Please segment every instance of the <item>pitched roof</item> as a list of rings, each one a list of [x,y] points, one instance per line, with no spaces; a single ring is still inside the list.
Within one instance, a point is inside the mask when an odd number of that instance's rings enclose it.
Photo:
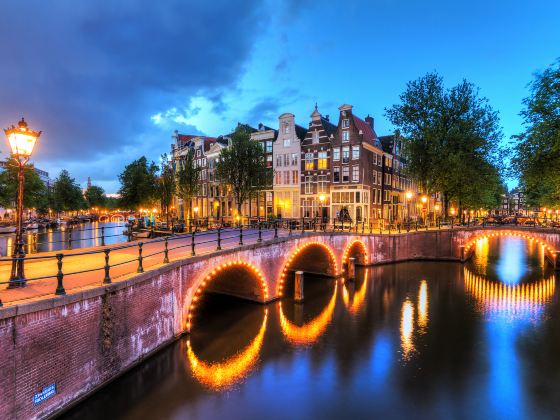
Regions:
[[[298,138],[302,140],[303,139],[304,139],[307,133],[307,129],[303,128],[305,127],[300,126],[297,124],[295,124],[295,131]]]
[[[330,138],[331,134],[334,135],[337,129],[337,126],[333,124],[327,119],[322,116],[321,117],[321,123],[325,131]]]
[[[380,140],[383,150],[387,153],[393,153],[395,137],[394,135],[388,135],[384,136],[380,136],[379,138],[379,142]]]
[[[363,140],[378,148],[383,148],[375,132],[370,125],[363,120],[356,116],[352,115],[355,124],[358,129],[362,131],[363,136]]]

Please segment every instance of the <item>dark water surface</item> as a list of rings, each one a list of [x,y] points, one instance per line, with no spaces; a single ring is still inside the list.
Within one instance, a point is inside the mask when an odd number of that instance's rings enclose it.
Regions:
[[[466,265],[451,263],[402,263],[359,270],[357,282],[345,284],[342,280],[306,279],[304,304],[298,305],[288,298],[267,307],[209,295],[197,314],[193,333],[165,349],[66,414],[71,419],[188,419],[413,418],[558,418],[560,405],[560,320],[558,316],[557,280],[545,265],[541,245],[518,238],[497,238],[478,242],[475,259]]]

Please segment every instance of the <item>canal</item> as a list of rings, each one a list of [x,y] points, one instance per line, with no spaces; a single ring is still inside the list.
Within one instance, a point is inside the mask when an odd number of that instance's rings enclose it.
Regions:
[[[127,236],[122,233],[126,228],[126,222],[88,222],[71,227],[42,228],[25,232],[24,237],[26,254],[83,248],[104,245],[108,245],[127,241]],[[12,247],[16,236],[12,234],[0,234],[0,256],[12,255]]]
[[[335,418],[535,418],[557,417],[560,398],[560,325],[557,284],[553,273],[545,263],[541,245],[515,237],[500,237],[478,241],[474,259],[467,264],[426,262],[405,263],[360,269],[355,282],[321,278],[306,279],[304,304],[296,304],[289,298],[264,306],[218,296],[205,296],[197,312],[192,333],[164,349],[65,414],[66,419],[183,419],[237,418],[242,419]]]

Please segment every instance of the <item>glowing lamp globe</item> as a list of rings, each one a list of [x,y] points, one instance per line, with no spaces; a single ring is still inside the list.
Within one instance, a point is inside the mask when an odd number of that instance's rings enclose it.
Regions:
[[[320,202],[322,203],[324,202],[326,198],[325,195],[321,194],[319,197]]]
[[[18,158],[28,159],[31,155],[37,141],[41,134],[41,131],[34,131],[29,129],[27,124],[23,118],[19,122],[17,127],[12,125],[12,126],[4,130],[9,142],[11,148],[12,154]]]
[[[428,199],[427,196],[426,197],[425,195],[421,197],[422,204],[423,203],[425,204],[426,203]]]
[[[407,191],[405,194],[407,200],[410,200],[411,199],[413,194],[412,193],[411,191]]]

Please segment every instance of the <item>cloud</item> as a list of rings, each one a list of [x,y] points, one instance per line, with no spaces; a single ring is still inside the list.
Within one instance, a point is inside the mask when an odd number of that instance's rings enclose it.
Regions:
[[[222,112],[226,109],[221,92],[235,85],[243,73],[253,45],[266,23],[266,14],[261,12],[262,3],[256,0],[238,2],[216,0],[209,2],[172,0],[155,2],[150,0],[124,0],[107,2],[83,1],[76,2],[31,0],[23,2],[5,2],[2,15],[13,17],[4,20],[0,28],[0,48],[3,52],[3,64],[0,68],[0,123],[4,128],[24,115],[32,127],[44,131],[35,158],[37,166],[53,170],[66,167],[76,171],[73,175],[82,183],[88,175],[115,179],[125,163],[137,157],[134,153],[156,156],[169,148],[171,132],[163,120],[175,118],[177,124],[186,124],[198,111],[190,106],[192,97],[205,95],[212,100],[216,110]],[[191,115],[163,115],[162,110],[189,110]]]

